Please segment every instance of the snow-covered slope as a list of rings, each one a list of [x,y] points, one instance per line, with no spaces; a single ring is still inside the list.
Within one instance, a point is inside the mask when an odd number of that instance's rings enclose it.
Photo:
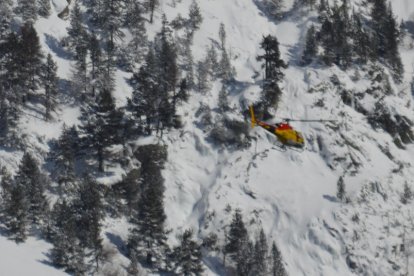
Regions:
[[[380,129],[374,130],[366,117],[341,101],[341,88],[356,94],[366,91],[374,82],[366,71],[355,79],[357,66],[345,72],[335,67],[298,67],[307,27],[315,20],[316,12],[300,7],[279,22],[272,21],[261,12],[253,0],[203,0],[198,2],[204,19],[200,29],[195,35],[193,51],[195,60],[201,60],[212,41],[218,42],[219,23],[225,23],[227,34],[227,43],[237,75],[229,100],[234,108],[232,116],[245,120],[240,111],[259,96],[261,68],[255,57],[260,54],[259,43],[263,35],[272,34],[279,39],[283,59],[289,63],[282,86],[283,96],[276,116],[309,119],[335,119],[336,123],[294,123],[294,127],[302,131],[306,140],[306,149],[302,152],[292,150],[282,151],[275,145],[276,139],[259,128],[252,129],[250,135],[256,138],[249,147],[241,150],[221,148],[210,143],[204,130],[198,127],[196,112],[202,104],[215,109],[221,84],[217,81],[206,95],[193,94],[178,112],[183,116],[184,129],[171,131],[162,140],[168,147],[168,160],[163,174],[166,180],[165,209],[167,216],[167,228],[173,229],[168,238],[171,245],[176,243],[176,236],[186,229],[193,228],[200,239],[211,232],[218,232],[221,239],[235,209],[240,208],[252,234],[262,226],[268,238],[277,242],[290,275],[400,275],[409,271],[414,274],[414,262],[407,264],[401,245],[413,240],[412,205],[401,205],[400,198],[404,183],[412,184],[414,176],[414,145],[408,145],[406,149],[398,148],[389,134]],[[76,123],[80,111],[69,102],[61,105],[57,122],[47,123],[31,116],[24,116],[21,126],[34,150],[44,156],[48,150],[47,141],[59,136],[63,123],[70,125]],[[62,9],[62,1],[54,0],[56,10],[48,19],[40,18],[36,24],[45,52],[50,52],[58,62],[60,78],[69,79],[71,74],[71,63],[60,48],[58,41],[65,36],[68,22],[56,16]],[[386,100],[387,106],[414,121],[410,84],[413,73],[414,50],[405,44],[400,49],[406,72],[402,84],[392,84],[393,92]],[[58,275],[59,271],[54,270],[44,262],[47,246],[32,240],[23,245],[13,245],[1,238],[0,245],[0,257],[8,255],[5,247],[34,265],[29,272],[34,275]],[[191,1],[183,0],[173,6],[170,0],[163,0],[155,15],[155,24],[147,27],[150,38],[159,30],[161,13],[165,13],[171,21],[178,13],[186,14]],[[127,236],[127,222],[107,219],[103,236],[107,237],[116,236],[125,241]],[[396,15],[401,19],[414,21],[414,2],[407,0],[393,0],[392,4]],[[124,79],[131,74],[118,71],[116,95],[118,105],[123,105],[132,91]],[[20,266],[0,258],[0,275],[25,275]],[[22,152],[11,153],[0,149],[0,163],[15,169]],[[337,182],[341,176],[345,181],[349,203],[341,203],[336,198]],[[206,275],[223,275],[225,270],[213,259],[206,261]],[[377,99],[370,95],[360,101],[366,108],[372,108]],[[118,252],[114,267],[127,266],[127,259]],[[121,179],[123,171],[118,170],[113,178],[99,180],[109,182]],[[360,0],[355,0],[351,3],[358,9],[365,9]],[[293,9],[293,3],[286,1],[285,10]],[[334,75],[340,84],[339,88],[331,81]],[[109,238],[104,241],[109,244],[115,242]]]

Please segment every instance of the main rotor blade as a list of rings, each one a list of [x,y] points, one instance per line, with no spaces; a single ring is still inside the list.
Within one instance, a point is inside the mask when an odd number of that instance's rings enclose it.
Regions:
[[[289,122],[337,122],[337,120],[332,120],[316,119],[296,119],[285,118],[281,119]]]

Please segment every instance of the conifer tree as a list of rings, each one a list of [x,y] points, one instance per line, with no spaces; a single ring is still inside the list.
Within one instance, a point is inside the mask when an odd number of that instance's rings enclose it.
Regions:
[[[268,269],[267,265],[268,255],[268,246],[266,236],[263,230],[264,229],[261,229],[257,238],[256,239],[254,246],[253,263],[254,263],[253,268],[255,276],[256,275],[264,275],[267,273]]]
[[[158,39],[156,41],[156,52],[155,52],[157,60],[159,73],[158,80],[160,92],[159,93],[158,117],[157,127],[156,125],[157,132],[165,127],[169,127],[172,126],[173,118],[176,112],[175,102],[170,100],[175,98],[176,94],[176,89],[179,75],[177,63],[177,54],[176,47],[172,38],[172,33],[165,15],[164,14],[161,31],[158,35]]]
[[[51,10],[50,0],[37,0],[38,2],[38,11],[39,15],[46,17],[50,16]]]
[[[18,14],[22,16],[23,22],[26,22],[32,24],[37,20],[38,9],[37,6],[37,1],[31,0],[18,0],[17,3],[17,8]]]
[[[51,112],[55,110],[57,103],[58,85],[57,66],[50,54],[48,54],[46,64],[43,65],[41,74],[42,82],[45,92],[45,117],[48,121],[51,117]]]
[[[141,192],[140,171],[136,169],[129,171],[122,183],[123,185],[126,202],[129,212],[130,213],[132,213],[134,209],[135,210],[136,210],[138,202]]]
[[[147,11],[150,12],[150,22],[152,25],[153,21],[153,18],[155,10],[159,5],[159,0],[145,0],[144,4],[145,4]]]
[[[101,2],[100,6],[100,10],[98,10],[99,15],[99,19],[96,23],[97,27],[102,30],[102,35],[106,44],[106,48],[109,56],[113,56],[116,48],[115,42],[125,36],[121,28],[123,24],[122,19],[122,15],[124,11],[124,1],[102,0],[98,0]]]
[[[233,261],[237,262],[238,257],[241,252],[245,247],[248,241],[248,233],[242,218],[241,210],[237,208],[234,214],[232,221],[230,225],[230,229],[226,238],[227,242],[224,249],[225,253],[230,256]]]
[[[316,31],[314,25],[313,24],[308,30],[306,36],[306,41],[305,48],[303,53],[302,60],[303,64],[306,65],[310,64],[316,56],[317,54]]]
[[[413,193],[410,187],[406,181],[404,184],[404,191],[401,197],[401,202],[404,204],[406,204],[410,202],[413,198]]]
[[[79,144],[80,140],[79,137],[78,132],[75,126],[68,128],[64,124],[62,134],[53,146],[49,157],[54,163],[52,174],[53,179],[58,183],[59,191],[60,196],[67,196],[74,193],[75,189],[76,180],[75,167],[76,156],[80,149]]]
[[[271,250],[271,275],[274,276],[287,276],[287,273],[284,266],[282,256],[280,251],[276,245],[276,244],[277,243],[273,242]]]
[[[198,4],[195,0],[193,0],[191,4],[190,3],[189,14],[189,20],[190,28],[192,31],[193,32],[199,29],[201,24],[203,20],[203,18],[201,14],[200,8]]]
[[[282,93],[278,85],[278,83],[284,76],[282,69],[287,67],[287,65],[280,57],[279,43],[276,37],[270,35],[263,37],[261,44],[261,48],[265,51],[264,55],[257,56],[257,61],[262,61],[265,63],[261,66],[265,69],[265,77],[263,87],[263,92],[260,104],[258,109],[263,115],[265,119],[271,117],[269,110],[269,108],[276,108],[279,101]]]
[[[41,224],[44,220],[45,215],[48,208],[48,202],[45,195],[45,187],[48,183],[47,177],[41,172],[37,162],[29,153],[25,153],[22,159],[17,173],[15,179],[15,183],[16,187],[23,187],[24,191],[24,195],[27,200],[28,204],[28,211],[29,217],[33,223],[37,224]]]
[[[357,62],[364,64],[366,63],[370,55],[371,49],[370,44],[370,39],[369,35],[365,29],[364,28],[361,21],[361,17],[359,14],[355,13],[353,15],[353,40],[354,38],[353,51],[356,56]]]
[[[29,211],[30,205],[27,198],[26,194],[25,187],[18,183],[14,183],[10,189],[4,190],[4,199],[3,220],[11,238],[17,242],[24,242],[27,237],[27,232],[29,224]]]
[[[263,3],[263,7],[265,10],[267,12],[273,17],[276,19],[280,19],[282,15],[282,10],[284,6],[283,0],[263,0],[262,3]]]
[[[104,172],[104,162],[106,158],[106,148],[120,141],[120,135],[119,131],[122,117],[122,113],[116,109],[115,103],[110,91],[104,88],[99,94],[95,103],[91,103],[83,108],[81,118],[84,123],[80,127],[85,135],[83,145],[86,151],[92,153],[96,158],[98,165],[99,172]]]
[[[77,245],[76,234],[76,225],[75,218],[72,211],[66,201],[62,200],[55,203],[52,210],[52,214],[51,218],[52,222],[51,232],[52,236],[51,239],[54,246],[51,250],[51,259],[54,265],[58,267],[65,267],[69,269],[72,265],[73,259],[75,254],[75,248],[73,248]]]
[[[131,33],[132,38],[128,45],[128,52],[129,52],[127,56],[131,58],[130,62],[135,62],[137,63],[142,61],[145,53],[148,47],[148,41],[146,33],[145,21],[142,15],[143,11],[142,6],[139,2],[135,1],[131,1],[127,7],[126,17],[126,21],[125,23]]]
[[[141,67],[138,73],[134,74],[131,81],[133,88],[132,98],[129,101],[129,109],[132,111],[136,121],[144,126],[146,134],[151,134],[153,125],[158,118],[158,102],[159,84],[157,80],[157,66],[154,52],[151,47],[146,57],[145,63]],[[145,123],[140,122],[142,116],[145,116]]]
[[[74,201],[73,209],[76,214],[76,226],[77,236],[79,239],[81,248],[86,248],[91,250],[90,254],[92,256],[97,268],[102,254],[102,238],[100,237],[101,227],[101,221],[103,217],[103,209],[101,192],[97,182],[93,178],[86,176],[81,183],[76,197]]]
[[[4,0],[0,2],[0,45],[3,43],[10,31],[10,26],[12,14],[11,8],[13,2],[9,0]],[[0,57],[4,54],[2,50],[2,46],[0,46]],[[0,59],[0,64],[1,62],[1,57]]]
[[[147,145],[139,148],[136,155],[141,164],[140,172],[141,176],[141,191],[136,212],[132,215],[131,222],[134,227],[131,229],[128,244],[130,251],[136,251],[140,259],[152,267],[158,267],[163,255],[162,251],[165,246],[165,223],[166,217],[164,209],[164,180],[160,172],[166,159],[166,148],[155,145]]]
[[[83,18],[81,10],[78,1],[76,1],[70,16],[70,25],[68,28],[68,42],[71,52],[75,54],[75,59],[78,61],[82,61],[86,57],[87,41],[88,41],[87,37],[87,33],[83,25]]]
[[[222,88],[219,93],[218,98],[218,107],[221,113],[224,113],[230,109],[230,108],[228,100],[228,93],[226,88],[224,84],[222,87]]]
[[[337,184],[337,197],[340,201],[344,201],[345,197],[345,184],[342,176],[341,176],[338,181]]]
[[[222,78],[225,81],[229,81],[233,78],[235,74],[231,65],[230,58],[228,54],[225,46],[226,42],[226,34],[225,27],[223,23],[220,24],[219,35],[221,47],[221,58],[218,65],[219,67],[218,72],[219,70],[218,76]]]
[[[100,44],[95,34],[92,34],[90,40],[89,48],[90,52],[90,68],[89,72],[90,86],[89,101],[94,101],[96,97],[97,92],[102,90],[104,85],[106,82],[105,78],[106,74],[103,62],[103,57]]]
[[[322,55],[322,59],[325,64],[329,66],[331,66],[335,61],[336,54],[335,53],[335,40],[334,28],[330,18],[326,18],[323,22],[321,27],[320,36],[321,44],[324,50]]]
[[[202,94],[205,94],[210,89],[208,76],[209,76],[208,68],[207,64],[201,61],[199,61],[196,66],[196,74],[195,78],[196,80],[195,85],[196,91]]]
[[[201,246],[197,242],[193,240],[193,230],[186,230],[180,237],[180,244],[174,248],[173,253],[174,260],[176,268],[175,268],[174,272],[183,275],[187,276],[194,275],[200,275],[204,271],[202,263],[202,259]]]
[[[22,56],[23,64],[20,64],[21,67],[20,76],[19,76],[22,81],[24,87],[33,91],[35,91],[38,89],[40,81],[40,73],[42,66],[42,61],[43,55],[41,51],[41,48],[38,35],[32,24],[26,24],[21,27],[21,47],[19,50]]]
[[[218,69],[220,65],[218,59],[218,54],[216,50],[214,45],[212,44],[208,50],[207,53],[206,60],[206,64],[208,64],[209,73],[213,79],[215,79],[219,76],[219,72],[217,72],[217,67]]]
[[[226,39],[227,35],[226,34],[225,27],[224,23],[221,23],[219,29],[219,35],[221,50],[224,50],[225,48],[226,43]]]

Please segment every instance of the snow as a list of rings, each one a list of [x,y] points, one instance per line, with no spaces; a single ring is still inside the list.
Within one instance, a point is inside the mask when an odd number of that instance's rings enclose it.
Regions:
[[[411,206],[401,206],[399,199],[403,183],[413,179],[414,146],[408,146],[406,150],[398,149],[389,134],[379,129],[374,131],[364,116],[342,102],[339,93],[329,80],[334,73],[347,91],[364,92],[372,83],[365,74],[357,81],[352,80],[356,67],[345,72],[334,66],[327,68],[297,66],[306,28],[313,19],[311,15],[286,17],[282,22],[272,21],[260,12],[252,0],[204,0],[199,3],[204,20],[199,31],[195,33],[193,52],[195,61],[203,59],[208,46],[218,43],[219,23],[225,23],[227,35],[226,45],[237,73],[236,81],[229,100],[236,109],[231,116],[244,120],[239,111],[259,98],[262,68],[255,57],[261,54],[259,43],[264,35],[271,34],[276,35],[280,43],[282,58],[291,65],[284,71],[285,77],[281,86],[284,94],[276,118],[335,119],[335,123],[291,123],[306,136],[306,148],[302,153],[292,150],[280,151],[273,136],[258,128],[251,130],[250,135],[256,138],[248,148],[241,150],[224,149],[213,145],[206,140],[208,134],[198,127],[195,112],[202,102],[214,109],[222,85],[218,82],[212,83],[212,89],[205,95],[194,94],[179,112],[183,117],[184,129],[170,131],[162,140],[150,137],[136,141],[136,146],[162,142],[168,146],[168,159],[163,174],[166,181],[165,206],[170,244],[175,244],[177,235],[192,227],[200,238],[215,230],[221,239],[232,215],[227,209],[241,208],[246,223],[253,234],[262,226],[269,238],[276,241],[282,252],[289,275],[349,275],[364,274],[350,271],[346,260],[348,247],[353,243],[358,262],[366,267],[365,275],[395,275],[387,259],[402,265],[403,260],[392,256],[390,248],[401,242],[402,226]],[[0,235],[0,274],[7,271],[7,275],[57,275],[61,272],[47,265],[46,252],[51,246],[41,241],[30,238],[26,243],[17,245]],[[31,145],[42,154],[48,151],[47,141],[58,138],[64,123],[69,126],[77,124],[80,112],[67,97],[65,90],[64,102],[55,115],[55,121],[45,122],[28,111],[21,121],[21,127]],[[68,22],[56,16],[67,5],[65,0],[52,0],[56,11],[48,19],[40,18],[36,25],[44,51],[52,54],[59,67],[58,73],[62,80],[70,80],[72,62],[69,55],[60,46],[60,40],[66,36]],[[414,51],[405,45],[400,49],[406,71],[402,85],[393,84],[397,93],[387,99],[387,104],[413,120],[412,105],[407,107],[407,102],[413,102],[408,87],[413,73]],[[119,249],[127,238],[128,224],[126,220],[107,220],[104,224],[105,243]],[[170,1],[164,1],[155,15],[155,24],[147,27],[150,39],[160,28],[159,18],[164,11],[170,21],[179,13],[186,16],[191,0],[183,0],[173,8]],[[118,107],[124,106],[132,91],[127,81],[131,74],[120,70],[116,72],[116,92],[114,96]],[[414,3],[410,0],[393,0],[392,4],[397,18],[414,21]],[[0,149],[0,162],[11,169],[16,170],[22,153]],[[98,178],[99,182],[109,185],[119,181],[126,171],[117,165],[108,169],[109,173]],[[336,183],[343,175],[350,204],[343,204],[336,199]],[[113,266],[124,267],[129,263],[119,251]],[[219,275],[221,270],[214,261],[206,271],[206,275]],[[365,108],[373,109],[376,99],[368,94],[363,101]],[[388,233],[385,227],[391,223],[384,220],[387,216],[397,225]],[[353,242],[354,231],[360,232],[361,243]],[[381,148],[388,149],[394,157],[393,161],[383,153]],[[355,223],[351,218],[357,212],[360,216],[361,223]],[[289,10],[293,5],[293,1],[286,1],[285,9]],[[324,100],[325,107],[314,106],[318,100]],[[394,172],[403,163],[402,172]],[[362,9],[358,0],[352,3]],[[309,88],[315,88],[315,92],[308,94]],[[112,151],[117,152],[123,149],[114,147]],[[383,199],[382,192],[387,195],[388,200]]]
[[[28,238],[26,242],[21,244],[17,244],[0,235],[0,274],[10,276],[35,275],[69,275],[59,270],[58,270],[49,264],[49,260],[47,256],[47,253],[51,246],[43,241],[32,238]]]

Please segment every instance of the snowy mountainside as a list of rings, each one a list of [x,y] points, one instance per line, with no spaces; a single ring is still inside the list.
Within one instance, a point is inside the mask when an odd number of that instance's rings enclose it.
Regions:
[[[262,68],[256,58],[261,52],[259,43],[264,35],[273,34],[278,38],[283,59],[289,63],[281,86],[283,95],[275,118],[318,119],[337,120],[333,123],[312,123],[291,122],[306,138],[306,149],[302,152],[291,150],[282,151],[277,147],[275,138],[259,128],[250,129],[250,136],[255,137],[246,148],[238,149],[215,146],[208,138],[208,128],[200,127],[199,106],[208,106],[212,111],[213,121],[220,119],[216,110],[221,84],[218,80],[211,84],[211,89],[203,95],[192,92],[189,101],[178,109],[184,124],[182,129],[169,131],[159,142],[168,146],[168,158],[163,173],[166,188],[165,199],[169,245],[178,244],[177,236],[190,227],[200,239],[215,231],[223,241],[234,209],[241,209],[249,229],[254,235],[262,226],[269,240],[275,240],[281,250],[288,275],[400,275],[414,273],[414,262],[406,262],[414,248],[407,245],[414,240],[411,210],[414,204],[401,204],[400,199],[405,182],[413,186],[414,170],[414,146],[409,144],[399,148],[391,135],[380,128],[373,129],[367,116],[355,107],[360,106],[372,113],[380,97],[376,92],[364,93],[375,85],[383,85],[372,76],[381,72],[391,80],[392,93],[383,100],[390,112],[414,119],[410,85],[414,71],[414,54],[408,43],[402,44],[400,49],[405,72],[401,85],[394,83],[386,67],[369,64],[365,67],[353,66],[345,72],[337,67],[311,66],[302,68],[299,64],[307,28],[316,20],[316,12],[303,7],[294,7],[293,2],[285,1],[286,17],[280,21],[271,20],[261,12],[253,0],[210,0],[198,2],[204,19],[201,28],[195,33],[193,51],[195,61],[203,59],[210,44],[219,43],[218,32],[220,23],[226,24],[227,44],[237,76],[229,96],[232,116],[240,120],[249,120],[241,114],[245,107],[258,99],[261,88]],[[49,150],[48,142],[59,137],[63,124],[70,125],[77,124],[80,111],[68,98],[60,105],[54,122],[45,122],[27,111],[20,123],[20,130],[25,134],[29,148],[41,160]],[[68,21],[57,16],[65,6],[63,1],[53,0],[55,11],[47,18],[39,18],[35,25],[41,39],[43,51],[52,54],[58,64],[60,78],[70,80],[72,62],[60,47],[59,41],[67,35]],[[165,13],[169,20],[187,13],[191,0],[174,1],[164,0],[155,12],[155,24],[147,24],[147,32],[151,39],[160,28],[161,14]],[[127,240],[129,226],[125,219],[106,218],[102,235],[108,246],[115,248]],[[117,70],[115,95],[118,106],[124,106],[132,93],[127,81],[131,73]],[[38,259],[47,252],[47,246],[30,240],[25,244],[30,250],[19,251],[20,244],[11,250],[28,259]],[[414,19],[414,3],[408,0],[393,0],[391,4],[397,17],[409,21]],[[0,163],[13,170],[17,170],[22,151],[0,150]],[[225,275],[225,270],[218,260],[223,256],[218,254],[205,260],[205,275]],[[126,172],[126,168],[114,167],[112,177],[100,176],[99,181],[110,185],[121,179]],[[44,265],[41,259],[33,267],[33,274],[56,275],[61,272]],[[341,176],[346,184],[347,204],[336,199],[337,183]],[[6,270],[10,276],[22,273],[14,263],[5,263],[0,266],[0,274]],[[113,263],[114,267],[121,268],[129,264],[122,252],[116,252]],[[365,1],[353,0],[352,5],[368,14]],[[352,104],[345,104],[343,98],[345,92],[352,96]],[[0,247],[0,260],[9,252]],[[154,142],[155,138],[136,142],[142,144]],[[109,237],[120,237],[118,243]]]

